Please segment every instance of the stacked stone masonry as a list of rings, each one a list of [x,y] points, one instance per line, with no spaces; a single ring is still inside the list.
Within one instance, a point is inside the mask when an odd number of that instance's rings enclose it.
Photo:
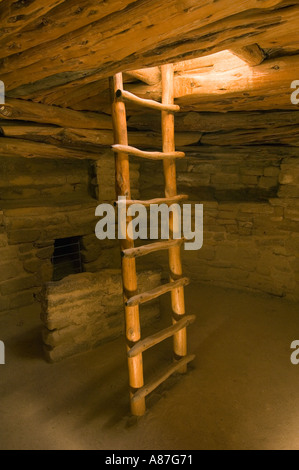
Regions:
[[[38,295],[44,283],[51,281],[53,276],[53,265],[51,261],[54,250],[55,239],[77,236],[81,238],[81,252],[84,271],[95,272],[104,268],[116,268],[120,266],[120,256],[117,242],[111,241],[100,242],[95,235],[95,227],[96,223],[95,212],[97,201],[87,203],[61,207],[57,206],[36,207],[17,209],[7,209],[2,212],[2,232],[0,238],[2,256],[0,261],[2,265],[0,283],[1,300],[0,307],[0,312],[19,307],[29,305],[38,300]]]
[[[190,203],[202,203],[204,207],[204,246],[199,252],[183,252],[184,268],[193,280],[229,287],[254,290],[294,300],[299,300],[299,156],[297,148],[267,146],[261,147],[250,147],[226,148],[202,146],[203,147],[185,149],[188,158],[178,164],[178,179],[179,193],[190,194]],[[163,193],[163,176],[156,173],[153,179],[154,166],[150,161],[141,166],[141,198],[149,198]],[[156,262],[166,267],[159,257],[155,257]]]
[[[14,158],[10,159],[4,158],[0,159],[0,190],[1,218],[0,247],[1,253],[0,296],[0,313],[24,306],[29,306],[38,301],[40,291],[44,283],[51,281],[53,276],[53,265],[51,261],[55,240],[75,236],[80,237],[83,271],[94,272],[107,268],[120,268],[119,246],[117,241],[99,241],[95,235],[96,218],[95,209],[100,202],[112,202],[115,197],[114,156],[112,152],[106,151],[97,162],[70,160],[50,160]],[[132,177],[133,197],[139,197],[139,177],[138,164],[133,165]]]
[[[183,252],[184,272],[196,281],[243,289],[251,289],[295,300],[299,299],[299,156],[297,147],[267,145],[228,147],[203,145],[183,148],[188,158],[178,162],[178,192],[189,194],[191,202],[204,204],[204,246],[199,252]],[[20,158],[1,159],[0,201],[0,314],[25,306],[29,307],[41,300],[40,294],[44,285],[52,280],[53,274],[52,256],[56,239],[79,236],[84,272],[97,274],[104,269],[120,269],[120,263],[118,241],[99,241],[94,234],[96,225],[95,208],[101,202],[112,202],[114,198],[114,158],[112,152],[105,150],[97,162],[85,161],[24,159]],[[135,161],[132,157],[132,197],[143,199],[162,196],[164,183],[162,164],[142,161]],[[152,269],[158,265],[163,266],[165,279],[168,272],[166,252],[164,256],[153,255],[137,263],[139,271],[142,266]]]
[[[124,323],[121,270],[102,270],[97,273],[85,273],[69,276],[58,282],[46,284],[42,292],[42,320],[45,326],[43,332],[44,349],[47,359],[52,362],[58,361],[68,356],[91,349],[103,342],[114,339],[124,333]],[[146,271],[139,274],[138,279],[139,291],[141,292],[147,289],[152,289],[161,284],[161,271]],[[141,307],[141,329],[159,317],[159,300]]]

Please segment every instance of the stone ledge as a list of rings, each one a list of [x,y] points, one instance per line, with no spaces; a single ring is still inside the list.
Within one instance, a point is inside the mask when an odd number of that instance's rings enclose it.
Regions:
[[[120,270],[107,269],[96,273],[85,273],[69,276],[58,282],[50,282],[44,288],[41,295],[42,307],[41,318],[44,324],[43,337],[45,357],[48,361],[55,362],[83,351],[87,351],[106,341],[111,340],[121,335],[124,331],[124,321],[121,274]],[[161,270],[156,270],[142,272],[138,276],[138,284],[140,291],[152,289],[161,284]],[[141,307],[141,327],[146,326],[160,315],[159,300]]]

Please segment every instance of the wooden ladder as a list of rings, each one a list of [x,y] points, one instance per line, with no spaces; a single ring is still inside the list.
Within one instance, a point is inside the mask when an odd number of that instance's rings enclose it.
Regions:
[[[122,270],[125,310],[126,333],[130,387],[131,411],[134,416],[143,416],[146,410],[145,403],[145,397],[175,372],[187,373],[187,364],[194,359],[195,355],[187,355],[187,340],[186,327],[195,320],[195,315],[185,315],[184,286],[189,285],[189,279],[182,276],[181,247],[184,240],[174,240],[172,236],[170,240],[161,241],[140,247],[134,247],[134,242],[127,236],[126,240],[120,240],[122,259]],[[176,159],[185,157],[184,153],[175,151],[174,126],[174,112],[180,111],[180,107],[174,104],[174,74],[172,64],[162,66],[162,103],[150,100],[142,99],[124,90],[122,73],[117,74],[112,78],[110,83],[112,95],[112,113],[115,145],[112,146],[116,156],[116,196],[127,196],[127,206],[137,203],[143,204],[148,207],[152,204],[165,203],[169,205],[185,200],[187,196],[177,194],[176,171]],[[162,111],[163,152],[147,152],[128,146],[128,138],[125,101],[129,101],[141,106]],[[156,160],[163,160],[165,181],[165,198],[143,201],[131,201],[129,155]],[[138,294],[136,266],[136,258],[156,252],[162,250],[169,250],[170,282],[150,291]],[[139,311],[139,305],[156,298],[167,292],[171,292],[173,319],[173,325],[158,333],[145,339],[141,339]],[[144,385],[143,364],[143,352],[171,336],[174,338],[174,363],[146,385]],[[173,214],[170,212],[170,231],[172,235],[174,225]]]

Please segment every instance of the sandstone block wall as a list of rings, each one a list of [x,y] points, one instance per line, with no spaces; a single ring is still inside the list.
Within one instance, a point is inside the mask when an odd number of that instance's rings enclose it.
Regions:
[[[15,309],[23,306],[32,304],[38,292],[38,286],[40,285],[40,281],[34,273],[26,271],[21,259],[21,254],[16,246],[9,246],[7,234],[5,228],[4,215],[3,211],[0,211],[0,314],[11,309]]]
[[[39,159],[28,159],[20,157],[21,158],[0,158],[0,205],[1,209],[10,207],[11,208],[38,206],[69,204],[86,201],[89,197],[89,179],[90,181],[89,169],[90,163],[86,160],[65,160]]]
[[[124,323],[119,245],[118,241],[99,241],[95,235],[95,229],[98,219],[94,216],[97,205],[102,202],[112,202],[115,198],[114,153],[107,151],[98,162],[54,160],[0,159],[0,314],[7,314],[10,310],[22,307],[31,308],[38,305],[42,308],[43,334],[46,358],[50,361],[57,361],[77,353],[91,349],[100,343],[116,337],[123,333]],[[70,237],[79,237],[82,263],[84,272],[66,277],[58,282],[53,282],[53,257],[55,240]],[[142,272],[138,279],[140,291],[156,287],[161,283],[161,270]],[[142,326],[145,326],[159,315],[159,301],[141,307]],[[139,198],[139,164],[132,163],[131,181],[133,198]]]
[[[179,192],[190,196],[190,202],[204,204],[204,247],[198,252],[183,252],[183,256],[185,273],[190,275],[193,280],[222,286],[261,291],[293,300],[299,300],[299,156],[297,148],[275,146],[253,147],[218,147],[202,146],[200,147],[187,149],[187,158],[178,163],[178,184]],[[141,171],[141,198],[148,198],[163,194],[163,173],[152,162],[142,162]],[[167,269],[167,257],[153,257],[152,262],[159,263]]]
[[[38,300],[38,295],[44,283],[52,280],[53,266],[51,260],[54,250],[55,239],[73,236],[81,236],[83,241],[85,236],[91,236],[95,228],[95,211],[96,203],[88,203],[68,206],[54,207],[50,206],[12,209],[3,209],[2,214],[2,248],[0,284],[0,313],[17,307],[30,305]],[[84,265],[88,266],[88,262],[85,263],[83,258]]]
[[[94,176],[91,181],[93,193],[98,201],[103,202],[111,202],[115,200],[115,155],[112,151],[108,150],[102,154],[100,159],[93,163],[93,174]],[[140,174],[139,170],[140,166],[138,162],[131,159],[130,164],[130,178],[132,197],[134,199],[138,199],[140,194],[139,191],[139,180]]]
[[[299,234],[294,228],[298,230],[299,212],[299,201],[295,202],[287,200],[272,199],[267,203],[221,203],[206,201],[202,201],[204,206],[204,244],[201,250],[192,254],[188,252],[183,253],[185,269],[196,280],[228,287],[251,289],[272,294],[281,297],[286,297],[292,300],[299,300]]]
[[[83,271],[96,272],[104,268],[120,268],[119,246],[117,241],[99,241],[95,235],[95,227],[98,220],[94,215],[98,203],[115,200],[114,156],[112,152],[106,151],[99,161],[60,160],[13,158],[0,158],[0,208],[1,212],[0,225],[0,315],[14,308],[32,305],[37,302],[43,284],[52,280],[53,270],[52,258],[55,240],[75,236],[80,237]],[[138,197],[139,178],[138,165],[133,166],[132,185],[135,189],[134,196]]]
[[[44,350],[48,360],[54,362],[77,353],[88,350],[102,343],[120,336],[124,331],[124,313],[122,295],[122,284],[120,270],[103,270],[97,273],[84,273],[67,277],[57,283],[49,283],[44,286],[42,293],[42,320],[45,326],[43,332]],[[154,288],[161,284],[161,272],[156,270],[139,273],[138,282],[140,292]],[[159,316],[159,301],[155,301],[141,307],[141,326],[144,327]]]

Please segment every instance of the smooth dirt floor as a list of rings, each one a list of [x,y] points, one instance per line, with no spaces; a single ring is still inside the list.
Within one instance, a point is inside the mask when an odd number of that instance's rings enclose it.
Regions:
[[[73,449],[135,450],[254,449],[299,449],[299,367],[291,364],[291,343],[299,338],[299,305],[275,297],[200,285],[192,285],[186,289],[187,312],[198,315],[196,323],[189,328],[189,352],[196,353],[196,359],[189,368],[188,375],[171,378],[147,399],[148,410],[146,416],[137,419],[129,416],[128,385],[125,344],[123,338],[102,345],[95,350],[54,364],[47,364],[42,357],[41,328],[37,311],[17,311],[0,317],[0,338],[6,345],[6,365],[0,365],[0,450],[32,449],[36,450]],[[168,340],[144,354],[146,381],[172,361],[172,341]],[[162,304],[163,315],[161,320],[143,332],[143,336],[157,331],[170,323],[168,295]]]

